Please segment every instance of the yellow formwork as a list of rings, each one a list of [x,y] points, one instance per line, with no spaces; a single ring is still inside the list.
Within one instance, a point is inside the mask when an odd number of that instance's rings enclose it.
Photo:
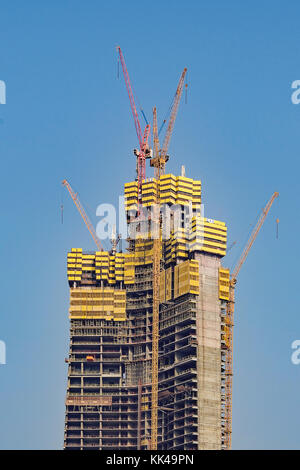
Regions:
[[[172,299],[172,267],[169,268],[161,271],[160,274],[160,303],[162,303],[168,301]]]
[[[116,253],[115,262],[115,277],[116,281],[123,281],[124,279],[124,269],[125,255],[122,253]]]
[[[138,184],[135,180],[134,182],[126,183],[124,186],[125,203],[125,207],[126,211],[134,209],[135,210],[137,209],[138,205]]]
[[[127,284],[134,284],[135,278],[135,262],[134,253],[129,253],[131,254],[126,254],[124,266],[124,283]]]
[[[109,320],[122,321],[126,320],[126,289],[115,289],[107,287],[91,288],[79,287],[70,289],[70,300],[69,317],[72,319],[105,319]]]
[[[166,265],[173,261],[179,259],[183,260],[188,259],[189,253],[189,244],[188,237],[181,231],[175,231],[177,232],[171,231],[170,239],[165,242],[165,257]]]
[[[157,190],[158,182],[154,178],[149,181],[147,180],[143,181],[142,186],[142,205],[146,207],[149,206],[153,205],[156,201]]]
[[[96,252],[95,261],[96,274],[96,278],[97,280],[108,281],[109,277],[109,271],[110,257],[108,252]]]
[[[195,294],[199,294],[199,264],[198,260],[188,260],[181,263],[174,268],[174,298],[190,293]]]
[[[157,191],[159,189],[160,199],[160,204],[164,204],[173,205],[177,204],[184,205],[192,204],[194,208],[201,203],[201,181],[181,176],[176,176],[172,174],[165,175],[162,175],[157,181],[155,178],[147,179],[142,182],[142,204],[145,208],[155,204]],[[136,210],[138,206],[138,185],[136,181],[127,183],[124,186],[125,206],[126,211],[134,209]]]
[[[173,288],[174,294],[174,298],[177,298],[179,295],[179,265],[176,265],[174,268],[174,290]]]
[[[135,280],[135,266],[147,265],[153,263],[153,241],[141,239],[136,241],[135,251],[130,253],[117,253],[114,255],[107,252],[97,252],[94,254],[85,254],[80,251],[73,251],[68,254],[68,259],[67,272],[69,281],[82,281],[82,272],[95,272],[95,277],[97,281],[104,281],[104,283],[112,286],[121,281],[125,284],[133,284]]]
[[[82,277],[82,249],[74,248],[72,248],[70,253],[68,253],[67,258],[67,276],[69,281],[71,281],[80,282]]]
[[[95,252],[95,254],[88,254],[82,253],[82,249],[73,249],[69,254],[68,252],[67,265],[68,281],[81,281],[83,272],[95,272],[96,281],[104,281],[110,285],[115,285],[117,282],[124,281],[124,277],[125,261],[128,256],[130,261],[130,255],[121,253],[118,253],[114,255],[107,252]]]
[[[164,289],[160,293],[161,302],[163,302],[171,300],[188,293],[195,294],[199,294],[199,264],[198,260],[187,260],[165,270],[161,272],[160,283],[161,289]]]
[[[190,237],[190,248],[189,248],[191,252],[195,251],[199,251],[211,253],[221,256],[226,256],[227,238],[227,228],[224,222],[219,221],[198,216],[195,217],[193,216]]]
[[[190,229],[182,229],[171,232],[170,237],[165,243],[165,258],[166,264],[179,258],[187,259],[189,255],[189,252],[198,251],[202,251],[216,254],[220,256],[225,256],[227,243],[227,228],[224,222],[200,217],[195,215],[192,219],[192,223]]]
[[[139,249],[134,251],[134,262],[135,266],[151,264],[153,263],[153,248],[149,248],[144,250]]]
[[[201,203],[201,181],[197,181],[190,178],[168,174],[160,177],[160,200],[161,204],[168,204],[173,205],[175,204],[186,205],[192,202],[193,206],[200,205]]]
[[[221,267],[219,269],[219,298],[222,300],[229,300],[229,292],[230,274],[229,269]]]
[[[165,295],[166,301],[168,301],[172,299],[172,269],[171,267],[167,269],[166,268],[165,274],[166,272],[165,281]]]

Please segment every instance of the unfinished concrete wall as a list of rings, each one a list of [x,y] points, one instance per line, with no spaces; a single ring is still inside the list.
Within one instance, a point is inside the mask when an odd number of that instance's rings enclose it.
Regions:
[[[220,259],[214,255],[210,256],[206,254],[197,253],[195,258],[199,260],[200,291],[196,301],[197,305],[197,315],[196,319],[198,344],[197,365],[198,397],[198,449],[221,449],[221,362],[220,339],[221,329],[220,306],[218,287],[218,271],[220,264]]]

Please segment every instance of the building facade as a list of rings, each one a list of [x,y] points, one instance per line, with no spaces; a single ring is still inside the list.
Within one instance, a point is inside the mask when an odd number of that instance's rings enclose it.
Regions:
[[[161,240],[158,400],[158,450],[224,449],[224,353],[226,346],[225,310],[229,292],[229,271],[221,266],[221,259],[226,253],[227,229],[224,223],[204,217],[201,208],[201,181],[170,174],[144,181],[142,187],[142,205],[145,217],[137,220],[136,213],[139,208],[137,181],[125,184],[126,209],[129,232],[127,252],[84,252],[80,249],[72,249],[68,256],[68,280],[70,288],[70,346],[68,362],[68,384],[66,400],[65,449],[133,450],[149,448],[151,433],[153,261],[153,235],[148,217],[158,194],[164,218],[168,212],[168,222],[159,236]]]

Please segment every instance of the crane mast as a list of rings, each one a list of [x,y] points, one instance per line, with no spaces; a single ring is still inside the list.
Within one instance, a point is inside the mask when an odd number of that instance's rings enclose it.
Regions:
[[[142,132],[136,107],[133,93],[128,71],[126,65],[124,57],[120,46],[117,46],[117,49],[121,63],[127,91],[129,97],[132,114],[133,115],[136,132],[138,138],[139,146],[139,150],[135,150],[135,154],[137,157],[137,170],[138,190],[139,200],[141,197],[141,190],[142,182],[146,176],[146,158],[150,158],[150,152],[148,148],[148,141],[150,133],[150,125],[147,123],[143,134]]]
[[[156,179],[159,178],[160,174],[159,154],[160,150],[158,133],[157,118],[157,111],[155,106],[153,109],[153,141],[154,155],[153,162],[155,159],[156,163],[154,166],[154,175]]]
[[[165,174],[165,165],[169,158],[167,153],[175,122],[178,111],[178,109],[182,94],[184,82],[187,70],[187,68],[184,68],[179,81],[173,101],[170,117],[165,137],[163,143],[161,150],[159,144],[157,126],[157,115],[156,108],[153,109],[153,136],[154,148],[155,152],[154,157],[150,161],[150,165],[155,168],[155,177]]]
[[[229,285],[229,300],[227,304],[225,322],[227,339],[226,343],[225,360],[225,417],[225,449],[227,450],[231,449],[232,435],[232,388],[233,366],[233,336],[234,316],[235,294],[235,288],[237,281],[237,277],[262,226],[268,214],[275,199],[279,196],[279,192],[274,192],[261,214],[258,221],[253,230],[239,260],[238,261],[231,275]]]
[[[185,67],[181,75],[175,95],[171,113],[169,122],[166,133],[161,152],[161,158],[165,159],[169,145],[169,144],[173,130],[177,114],[180,101],[182,94],[184,82],[187,70]]]
[[[160,213],[159,198],[158,187],[157,189],[157,196],[156,198],[157,202],[154,207],[153,215],[154,223],[153,256],[153,305],[152,328],[152,383],[151,404],[152,402],[151,411],[151,450],[157,450],[157,439],[158,395],[158,360],[159,338],[159,295],[160,273],[161,245]]]
[[[176,91],[166,135],[164,141],[162,150],[160,150],[159,144],[156,106],[153,110],[153,133],[154,157],[150,161],[150,165],[154,167],[154,173],[157,184],[156,187],[156,194],[153,214],[154,224],[153,253],[153,306],[152,329],[152,374],[151,415],[151,440],[150,444],[151,450],[157,450],[157,433],[158,411],[158,360],[159,338],[159,294],[160,272],[160,264],[162,248],[161,235],[160,212],[160,198],[159,177],[165,173],[165,164],[168,159],[167,155],[167,151],[174,125],[182,92],[185,77],[187,69],[185,68],[182,74]]]
[[[67,180],[63,180],[62,185],[66,187],[78,210],[94,241],[99,251],[103,251],[103,248],[99,239],[97,236],[93,226],[88,217],[83,207],[80,202],[78,194],[74,192],[72,188]]]
[[[154,222],[153,231],[154,238],[153,238],[153,304],[152,331],[152,368],[151,413],[151,433],[150,450],[157,450],[157,435],[158,413],[158,359],[159,337],[159,291],[160,269],[161,244],[160,235],[160,230],[159,195],[158,179],[160,175],[159,154],[159,144],[156,107],[153,108],[153,136],[154,158],[157,163],[154,169],[157,182],[154,208],[153,215]],[[159,237],[155,239],[155,235]]]

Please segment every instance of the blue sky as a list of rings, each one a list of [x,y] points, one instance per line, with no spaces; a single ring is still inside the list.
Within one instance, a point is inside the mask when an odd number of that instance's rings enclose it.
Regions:
[[[63,361],[68,353],[68,287],[66,279],[66,253],[72,247],[94,250],[93,242],[67,193],[61,189],[61,180],[67,178],[78,192],[94,223],[96,207],[101,202],[116,203],[124,182],[134,179],[135,162],[132,152],[137,143],[123,78],[117,79],[116,45],[121,44],[136,92],[148,116],[153,106],[157,105],[159,122],[169,106],[183,67],[188,66],[188,104],[181,103],[170,147],[169,170],[177,174],[185,163],[187,175],[202,180],[206,216],[226,221],[229,229],[229,242],[238,241],[222,264],[231,267],[243,247],[248,233],[260,210],[276,189],[280,194],[240,274],[236,295],[236,316],[234,336],[233,448],[300,448],[298,439],[300,414],[298,386],[300,367],[291,364],[291,342],[300,338],[298,295],[299,169],[300,106],[291,103],[291,83],[300,78],[300,56],[299,1],[266,1],[191,1],[113,2],[66,0],[39,1],[1,0],[0,5],[0,77],[7,85],[7,104],[0,105],[1,203],[1,287],[0,339],[7,344],[7,364],[0,366],[0,449],[55,449],[63,446],[64,408],[67,368]],[[65,223],[61,225],[60,206],[63,197]],[[278,216],[280,220],[278,241],[274,222]]]

